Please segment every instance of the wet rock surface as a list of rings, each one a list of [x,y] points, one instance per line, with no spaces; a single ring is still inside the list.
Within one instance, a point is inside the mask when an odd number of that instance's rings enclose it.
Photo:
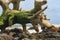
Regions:
[[[19,33],[17,32],[17,33],[15,33],[11,36],[5,33],[2,34],[2,33],[0,33],[0,40],[60,40],[60,33],[59,32],[51,32],[51,31],[47,31],[47,32],[46,31],[45,32],[41,32],[41,33],[32,33],[32,34],[25,34],[24,32],[21,32]],[[18,33],[18,34],[17,33]]]

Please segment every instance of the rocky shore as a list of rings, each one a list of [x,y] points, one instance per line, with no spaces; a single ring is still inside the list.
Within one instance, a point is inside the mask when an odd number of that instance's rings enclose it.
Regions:
[[[44,31],[40,33],[38,33],[26,34],[21,30],[20,31],[15,29],[16,30],[11,30],[9,34],[5,33],[0,33],[0,40],[60,40],[60,32],[56,32],[48,31]]]

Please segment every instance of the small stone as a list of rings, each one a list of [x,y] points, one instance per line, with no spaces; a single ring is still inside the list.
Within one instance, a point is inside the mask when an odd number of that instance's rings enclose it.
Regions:
[[[28,38],[24,38],[24,40],[31,40]]]

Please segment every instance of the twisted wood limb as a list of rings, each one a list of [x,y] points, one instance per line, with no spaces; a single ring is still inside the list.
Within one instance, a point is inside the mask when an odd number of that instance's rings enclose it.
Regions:
[[[38,33],[39,31],[38,27],[38,23],[32,22],[32,24],[36,32]]]
[[[6,0],[0,0],[0,5],[2,6],[3,10],[4,11],[8,9],[9,9],[8,5],[9,4],[4,1]]]
[[[19,5],[21,1],[26,1],[24,0],[9,0],[9,3],[13,3],[13,10],[19,10],[19,6],[21,5]]]

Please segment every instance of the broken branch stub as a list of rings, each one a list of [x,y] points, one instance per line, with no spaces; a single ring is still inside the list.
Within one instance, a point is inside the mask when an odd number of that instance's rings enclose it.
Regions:
[[[32,16],[35,17],[42,13],[43,11],[47,9],[47,5],[44,9],[40,10],[37,12],[35,12],[37,13]]]

